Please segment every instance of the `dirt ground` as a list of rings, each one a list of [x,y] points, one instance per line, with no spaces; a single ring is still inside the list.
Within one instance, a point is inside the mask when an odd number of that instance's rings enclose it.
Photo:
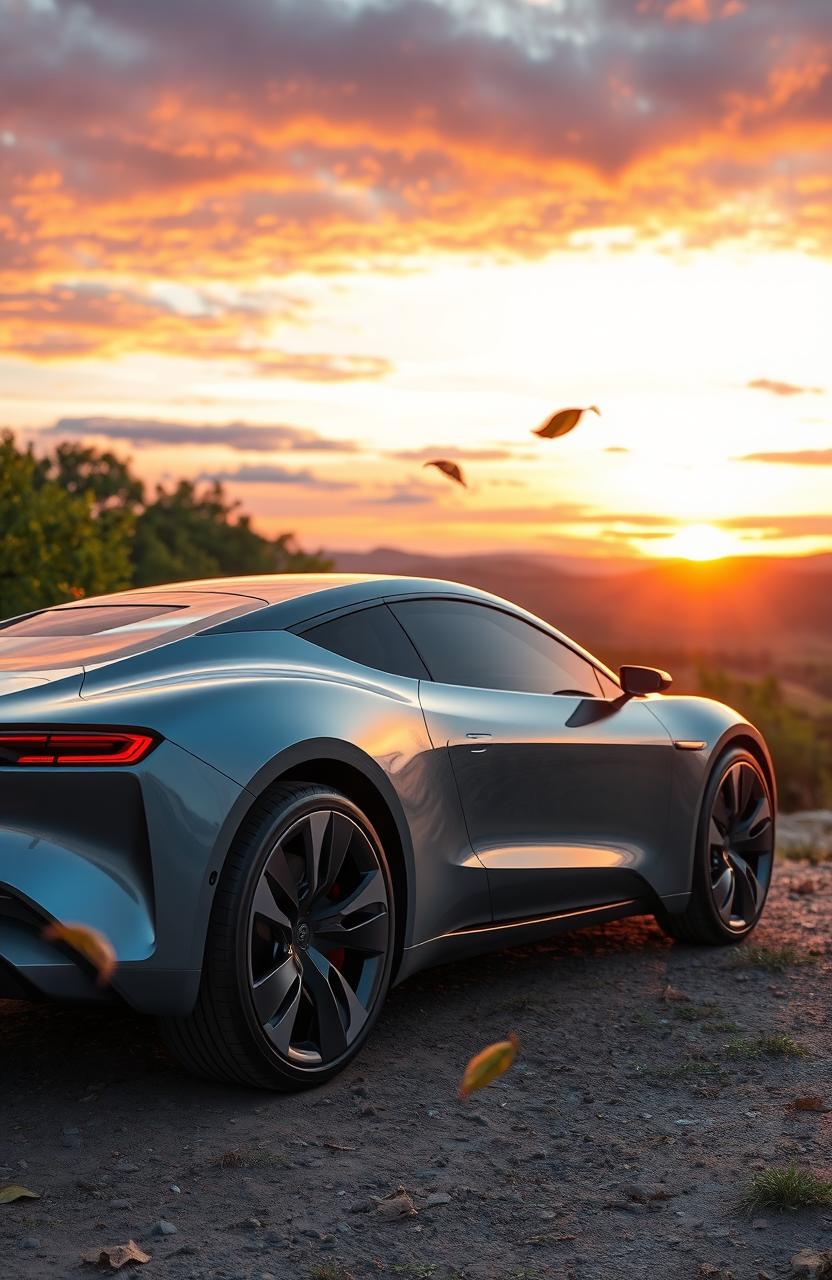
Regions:
[[[338,1080],[304,1096],[273,1096],[213,1086],[183,1075],[158,1044],[152,1022],[131,1016],[0,1002],[0,1182],[22,1182],[43,1197],[0,1206],[0,1277],[24,1280],[97,1274],[79,1261],[82,1252],[134,1238],[153,1258],[137,1271],[147,1280],[206,1278],[329,1280],[382,1276],[525,1280],[547,1277],[735,1277],[740,1280],[792,1275],[791,1258],[801,1247],[832,1248],[832,1210],[745,1213],[738,1202],[757,1170],[792,1163],[832,1173],[832,1113],[789,1111],[793,1098],[813,1093],[832,1103],[829,1006],[832,965],[832,867],[780,862],[768,910],[753,942],[773,949],[791,943],[798,951],[783,973],[764,968],[776,955],[671,946],[650,919],[628,921],[419,975],[395,990],[367,1049]],[[463,1104],[455,1096],[467,1057],[512,1029],[520,1036],[521,1054],[509,1075]],[[790,1034],[807,1056],[746,1056],[742,1045],[772,1031]],[[403,1186],[416,1215],[396,1218],[377,1201]]]

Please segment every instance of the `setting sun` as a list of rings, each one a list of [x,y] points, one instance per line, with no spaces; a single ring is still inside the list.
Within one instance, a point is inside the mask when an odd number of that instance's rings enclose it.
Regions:
[[[670,557],[677,557],[695,561],[711,560],[736,553],[736,542],[728,533],[713,525],[701,523],[687,526],[666,540],[663,547],[663,554]]]

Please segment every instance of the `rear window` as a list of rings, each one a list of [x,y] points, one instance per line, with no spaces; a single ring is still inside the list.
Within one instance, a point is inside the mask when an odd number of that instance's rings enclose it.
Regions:
[[[180,606],[146,605],[122,605],[82,606],[47,610],[32,616],[0,625],[0,632],[4,636],[27,636],[39,637],[95,635],[130,626],[165,614],[178,612]]]
[[[308,641],[357,663],[385,672],[416,679],[426,678],[427,672],[406,633],[385,604],[364,609],[306,629],[299,633]]]

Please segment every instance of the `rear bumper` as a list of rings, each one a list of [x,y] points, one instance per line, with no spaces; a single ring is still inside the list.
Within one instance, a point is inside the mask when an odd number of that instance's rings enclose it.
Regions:
[[[206,931],[213,895],[212,872],[220,872],[230,840],[250,799],[244,789],[176,745],[166,741],[134,769],[0,769],[0,996],[42,995],[50,998],[102,1002],[121,1000],[143,1013],[182,1014],[191,1010],[198,991]],[[87,963],[42,937],[44,927],[53,920],[85,924],[104,933],[116,951],[117,967],[111,986],[101,989]]]

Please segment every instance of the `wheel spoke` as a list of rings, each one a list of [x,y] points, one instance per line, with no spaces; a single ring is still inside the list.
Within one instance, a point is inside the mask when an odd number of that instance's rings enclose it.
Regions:
[[[742,765],[736,764],[730,768],[727,779],[728,789],[730,798],[729,803],[732,825],[737,821],[742,811]]]
[[[736,878],[731,866],[726,866],[713,885],[712,889],[715,903],[720,916],[726,921],[730,920],[732,912],[736,886]]]
[[[288,1055],[302,996],[302,986],[299,980],[296,987],[277,1017],[266,1023],[264,1028],[265,1032],[281,1053]]]
[[[712,812],[713,819],[719,831],[724,835],[732,824],[734,816],[732,807],[733,801],[733,789],[730,772],[723,780],[719,787],[714,800]]]
[[[361,1001],[353,987],[337,967],[331,965],[331,976],[340,988],[341,994],[347,1005],[348,1013],[347,1040],[350,1044],[360,1031],[369,1016],[369,1010]]]
[[[298,904],[298,885],[289,867],[285,851],[280,843],[272,852],[264,868],[264,876],[268,879],[272,894],[281,896],[288,911],[292,915],[297,912]]]
[[[365,873],[358,885],[349,896],[332,905],[334,910],[340,915],[345,917],[372,907],[386,907],[387,896],[384,878],[380,870],[374,869]],[[325,919],[329,913],[328,908],[322,908],[316,918]]]
[[[307,904],[317,893],[320,881],[322,852],[332,816],[331,811],[321,810],[312,813],[305,819],[302,830],[303,850],[306,867],[305,881],[300,894],[300,901]]]
[[[732,846],[738,849],[744,857],[755,858],[769,854],[772,848],[772,824],[770,819],[766,819],[759,829],[747,835],[738,834],[733,837],[731,842]]]
[[[717,847],[721,850],[724,844],[725,833],[719,826],[715,816],[712,814],[709,825],[709,848]]]
[[[325,835],[319,872],[318,896],[324,896],[333,888],[343,867],[345,859],[355,832],[355,825],[343,814],[333,810]]]
[[[341,1056],[347,1046],[347,1038],[340,1008],[329,978],[333,967],[326,958],[314,948],[310,948],[302,979],[314,1006],[317,1018],[320,1054],[325,1061]]]
[[[749,815],[737,825],[731,834],[731,846],[738,846],[745,852],[766,852],[770,849],[772,825],[770,805],[767,796],[763,794],[758,797]]]
[[[283,1005],[293,985],[299,977],[297,968],[293,959],[289,958],[284,960],[268,974],[253,983],[252,992],[256,1011],[261,1024],[265,1025],[273,1019]]]
[[[755,793],[759,790],[759,780],[755,771],[745,763],[739,766],[739,787],[740,807],[738,811],[739,816],[744,817],[753,801]]]
[[[327,942],[332,946],[372,954],[382,954],[386,949],[389,931],[389,920],[386,908],[380,907],[370,916],[353,913],[349,917],[339,912],[328,914],[317,919],[315,923],[315,938],[317,942]]]
[[[735,898],[739,898],[743,918],[747,920],[753,919],[758,912],[762,890],[756,875],[749,862],[734,850],[729,848],[727,856],[735,872],[736,888]]]
[[[291,923],[288,916],[278,903],[275,892],[274,884],[265,873],[260,880],[255,893],[253,905],[253,910],[256,915],[263,917],[271,923],[287,931],[291,931]]]

